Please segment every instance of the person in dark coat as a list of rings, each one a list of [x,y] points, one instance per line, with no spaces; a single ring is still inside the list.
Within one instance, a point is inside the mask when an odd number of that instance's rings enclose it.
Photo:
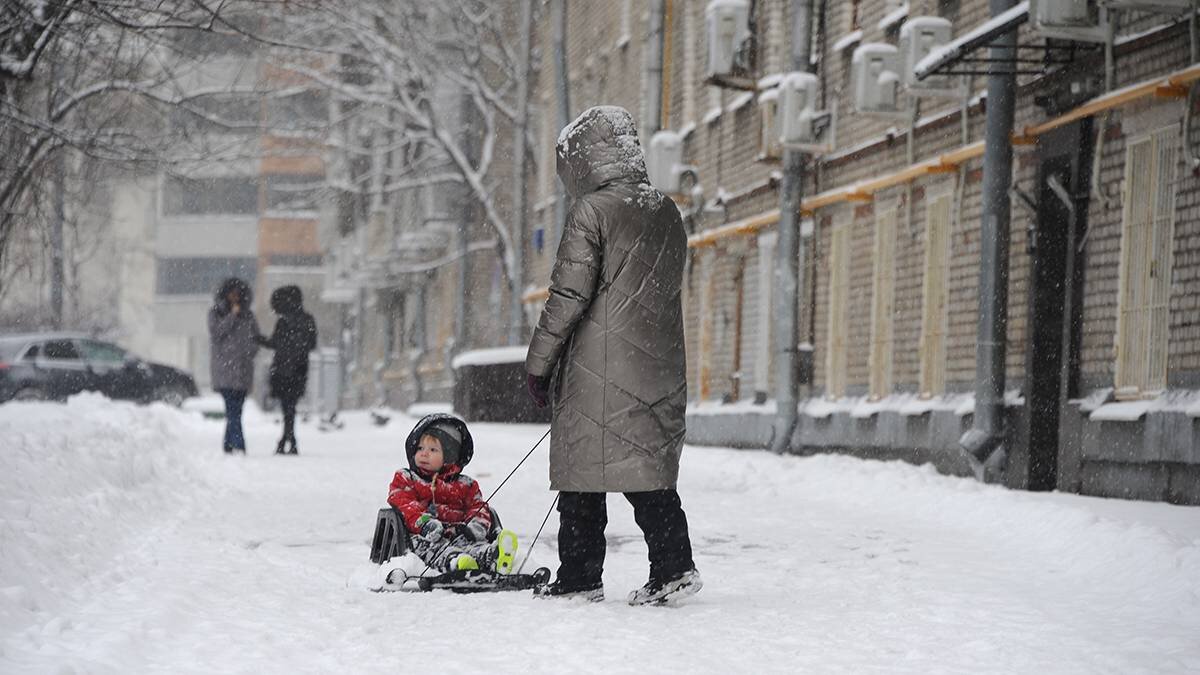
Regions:
[[[313,317],[303,309],[301,289],[293,284],[276,289],[271,295],[270,302],[271,309],[279,316],[272,335],[268,338],[259,337],[259,343],[275,352],[269,371],[270,394],[279,400],[284,417],[283,434],[277,446],[276,454],[299,454],[294,431],[294,424],[297,401],[305,394],[309,364],[309,354],[317,345],[317,330]]]
[[[670,601],[698,592],[702,584],[693,562],[687,522],[676,488],[684,432],[687,391],[681,291],[687,236],[675,203],[649,184],[634,121],[624,108],[603,106],[589,109],[560,133],[557,148],[557,172],[572,200],[553,270],[548,298],[530,342],[526,364],[529,392],[539,406],[546,405],[553,387],[550,475],[552,489],[560,491],[559,571],[545,595],[581,595],[593,600],[604,597],[601,576],[605,552],[606,492],[624,493],[644,534],[650,557],[649,583],[629,595],[630,605]]]
[[[216,292],[214,305],[208,311],[207,322],[210,339],[210,374],[213,389],[221,394],[225,402],[226,424],[223,447],[226,453],[238,452],[245,453],[246,449],[241,420],[244,401],[253,384],[254,358],[258,350],[259,329],[251,307],[252,293],[247,283],[240,278],[232,277],[224,281]]]

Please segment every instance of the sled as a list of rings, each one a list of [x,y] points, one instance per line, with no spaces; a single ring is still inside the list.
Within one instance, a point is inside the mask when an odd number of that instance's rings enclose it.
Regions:
[[[377,591],[428,592],[438,590],[447,590],[457,593],[476,593],[532,590],[549,582],[552,573],[548,568],[542,567],[529,574],[503,574],[482,570],[457,570],[433,576],[409,576],[399,569],[390,572],[384,585]]]

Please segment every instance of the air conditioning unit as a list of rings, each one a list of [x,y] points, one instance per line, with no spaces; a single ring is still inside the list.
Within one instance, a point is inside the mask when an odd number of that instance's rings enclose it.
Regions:
[[[739,79],[749,76],[752,69],[748,57],[748,47],[751,36],[749,21],[751,7],[749,0],[713,0],[707,5],[705,13],[708,41],[708,53],[706,75],[708,79],[720,84],[726,83],[730,78]]]
[[[832,132],[826,137],[825,131],[832,128],[836,122],[829,113],[816,109],[819,102],[818,86],[820,82],[815,74],[804,72],[793,72],[786,75],[780,83],[777,112],[781,145],[787,148],[811,152],[827,152],[833,147]]]
[[[1033,29],[1045,37],[1080,42],[1105,42],[1109,32],[1107,9],[1097,0],[1029,0],[1029,14]]]
[[[777,160],[782,157],[782,140],[779,110],[779,88],[775,87],[767,90],[758,96],[758,101],[761,118],[760,153],[758,159],[766,161]]]
[[[904,84],[909,91],[919,95],[946,96],[959,96],[962,92],[961,80],[957,76],[943,75],[935,75],[927,77],[923,80],[917,80],[914,73],[915,66],[931,52],[951,41],[953,31],[951,21],[940,17],[923,16],[908,19],[900,29],[899,42],[899,50],[903,67]]]
[[[901,106],[900,97],[901,67],[899,51],[896,47],[885,43],[866,43],[855,49],[851,63],[851,76],[854,107],[857,112],[888,116],[905,116],[909,113]]]
[[[668,194],[678,194],[682,191],[683,163],[683,138],[681,134],[668,130],[662,130],[655,133],[650,140],[649,149],[646,159],[647,171],[651,183],[661,191]]]
[[[1190,0],[1103,0],[1102,4],[1106,7],[1113,9],[1135,10],[1154,13],[1178,15],[1186,14],[1192,7]]]

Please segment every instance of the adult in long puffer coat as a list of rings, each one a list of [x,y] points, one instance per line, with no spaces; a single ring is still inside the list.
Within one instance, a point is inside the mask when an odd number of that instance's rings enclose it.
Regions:
[[[279,317],[270,338],[260,338],[259,343],[275,351],[269,370],[270,394],[279,400],[284,418],[283,433],[276,450],[277,454],[299,454],[294,431],[294,423],[297,403],[306,391],[310,352],[317,346],[317,327],[312,316],[304,310],[302,291],[298,286],[290,285],[278,288],[272,293],[270,301],[271,308]]]
[[[632,605],[685,596],[698,590],[701,582],[694,568],[687,523],[676,487],[685,424],[686,374],[681,289],[687,237],[676,204],[648,183],[643,156],[631,115],[620,107],[605,106],[588,109],[560,134],[557,149],[557,172],[572,200],[552,273],[549,295],[530,343],[526,364],[530,393],[540,406],[553,393],[550,487],[560,491],[559,571],[546,594],[603,597],[601,575],[605,552],[606,492],[623,492],[632,506],[649,548],[650,580],[628,597]]]
[[[245,443],[241,420],[242,410],[247,393],[251,390],[253,381],[253,362],[258,349],[259,328],[251,307],[252,295],[249,285],[240,278],[232,277],[222,282],[215,295],[215,300],[207,315],[207,324],[210,337],[210,364],[211,386],[222,395],[225,404],[226,426],[223,446],[226,453],[238,452],[245,453]]]

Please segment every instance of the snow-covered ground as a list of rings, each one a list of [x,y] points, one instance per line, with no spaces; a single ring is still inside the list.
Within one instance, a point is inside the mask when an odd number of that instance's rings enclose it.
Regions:
[[[623,595],[645,581],[645,549],[624,499],[611,497],[605,604],[592,605],[534,599],[527,593],[480,595],[371,593],[362,588],[374,572],[367,559],[375,512],[382,506],[392,471],[403,462],[401,444],[412,420],[397,416],[381,428],[363,414],[347,413],[345,429],[321,434],[312,423],[299,426],[299,457],[274,457],[275,419],[257,412],[248,415],[249,457],[226,457],[219,451],[221,422],[161,406],[139,407],[83,395],[66,404],[4,404],[0,414],[0,672],[623,672],[925,672],[1125,673],[1200,672],[1200,509],[1016,492],[937,475],[929,469],[835,457],[800,458],[692,447],[684,455],[680,486],[706,588],[688,603],[672,608],[628,607]],[[493,505],[528,544],[551,501],[543,447],[497,496]],[[490,492],[546,427],[473,424],[478,450],[469,471]],[[556,520],[553,516],[530,564],[553,564]]]

